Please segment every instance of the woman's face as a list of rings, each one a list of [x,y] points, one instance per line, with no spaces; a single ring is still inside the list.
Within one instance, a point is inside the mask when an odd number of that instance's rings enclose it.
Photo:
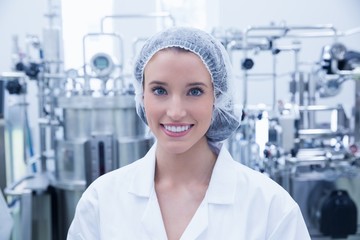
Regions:
[[[158,52],[153,56],[146,66],[144,72],[144,105],[147,121],[150,128],[157,139],[159,146],[168,151],[177,154],[183,153],[190,149],[199,142],[206,142],[205,135],[211,123],[214,99],[213,87],[210,74],[201,59],[195,54],[191,52],[174,49],[166,49]]]

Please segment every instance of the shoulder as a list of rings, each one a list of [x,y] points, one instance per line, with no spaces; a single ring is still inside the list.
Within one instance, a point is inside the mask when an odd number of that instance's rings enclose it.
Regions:
[[[139,159],[132,163],[104,174],[92,182],[86,190],[84,194],[87,192],[98,192],[96,193],[103,192],[107,194],[107,195],[113,193],[114,193],[114,189],[119,190],[127,188],[128,185],[133,176],[137,170],[137,168],[143,164],[144,160],[145,159]]]
[[[226,159],[226,170],[229,174],[233,174],[235,180],[234,203],[234,210],[237,214],[237,221],[243,221],[244,224],[253,224],[258,226],[258,231],[263,231],[267,239],[309,239],[308,232],[299,207],[287,191],[283,187],[266,175],[252,169],[233,160],[228,152],[222,155]],[[284,235],[290,237],[280,237]]]
[[[124,209],[129,208],[129,201],[126,200],[129,198],[129,187],[134,176],[138,170],[139,166],[144,164],[145,159],[140,159],[128,165],[103,175],[92,182],[82,195],[76,207],[75,215],[68,233],[68,239],[76,239],[79,234],[83,236],[83,239],[101,239],[100,235],[106,232],[104,229],[111,228],[112,225],[102,223],[108,223],[106,219],[114,219],[114,212],[124,212]],[[118,222],[123,220],[123,214],[116,217]]]
[[[279,191],[286,191],[282,187],[268,176],[264,174],[238,162],[234,160],[228,150],[224,147],[222,147],[219,154],[218,159],[222,162],[221,166],[225,167],[229,171],[237,176],[237,180],[240,185],[246,184],[246,186],[250,186],[253,188],[260,188],[265,190],[267,186],[268,187],[275,189]]]
[[[106,204],[113,199],[120,199],[127,196],[131,193],[137,195],[148,195],[151,189],[153,181],[152,182],[155,169],[155,146],[153,146],[147,153],[144,157],[130,164],[120,168],[107,173],[101,176],[94,181],[85,191],[82,198],[92,198],[97,201],[101,201],[101,203]]]
[[[280,185],[268,176],[250,168],[234,160],[226,149],[221,149],[219,156],[220,157],[226,158],[227,165],[228,171],[233,172],[236,180],[236,197],[240,202],[247,201],[260,204],[264,206],[273,207],[277,207],[281,206],[284,211],[289,211],[293,208],[298,206],[297,205],[288,192]]]
[[[289,195],[287,191],[280,185],[272,179],[267,175],[265,174],[250,168],[250,167],[243,165],[233,160],[234,168],[236,169],[238,176],[238,182],[241,184],[245,184],[252,188],[253,190],[262,192],[266,195],[278,194],[282,194]]]

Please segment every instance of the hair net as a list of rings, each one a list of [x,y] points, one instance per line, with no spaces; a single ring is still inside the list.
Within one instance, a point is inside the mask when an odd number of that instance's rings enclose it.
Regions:
[[[143,100],[143,90],[144,68],[154,54],[163,49],[174,47],[178,47],[192,52],[199,56],[207,68],[211,76],[214,89],[214,95],[215,99],[211,124],[206,134],[209,141],[214,142],[222,141],[228,138],[239,125],[240,118],[234,114],[234,105],[232,92],[234,89],[232,85],[233,77],[229,57],[225,49],[220,42],[209,34],[199,29],[184,27],[174,27],[163,31],[153,36],[146,41],[135,63],[135,77],[137,81],[135,85],[136,93],[135,99],[137,112],[146,124],[147,123],[145,115]]]

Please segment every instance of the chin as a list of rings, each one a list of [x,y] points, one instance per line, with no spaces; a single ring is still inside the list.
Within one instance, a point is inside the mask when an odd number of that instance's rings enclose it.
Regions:
[[[158,146],[161,146],[162,149],[167,152],[173,154],[180,154],[185,153],[193,149],[202,149],[202,145],[204,144],[207,146],[208,146],[206,138],[202,139],[197,140],[199,141],[185,141],[187,140],[181,141],[176,141],[162,140],[164,141],[158,140]]]
[[[168,142],[158,142],[158,146],[162,146],[160,147],[167,152],[171,153],[172,154],[181,154],[186,152],[190,150],[194,145],[195,144],[191,144],[182,142],[170,142],[166,141]]]

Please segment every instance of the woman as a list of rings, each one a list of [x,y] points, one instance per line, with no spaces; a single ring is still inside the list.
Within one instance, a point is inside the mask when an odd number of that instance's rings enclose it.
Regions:
[[[310,238],[299,208],[286,191],[269,178],[234,161],[222,143],[239,125],[238,118],[233,112],[231,67],[226,51],[218,41],[203,31],[191,28],[172,28],[155,35],[146,42],[136,62],[135,75],[138,85],[136,98],[138,114],[147,123],[157,140],[145,157],[129,165],[104,175],[91,184],[78,203],[74,219],[69,230],[68,239],[237,239],[295,239],[304,240]]]

